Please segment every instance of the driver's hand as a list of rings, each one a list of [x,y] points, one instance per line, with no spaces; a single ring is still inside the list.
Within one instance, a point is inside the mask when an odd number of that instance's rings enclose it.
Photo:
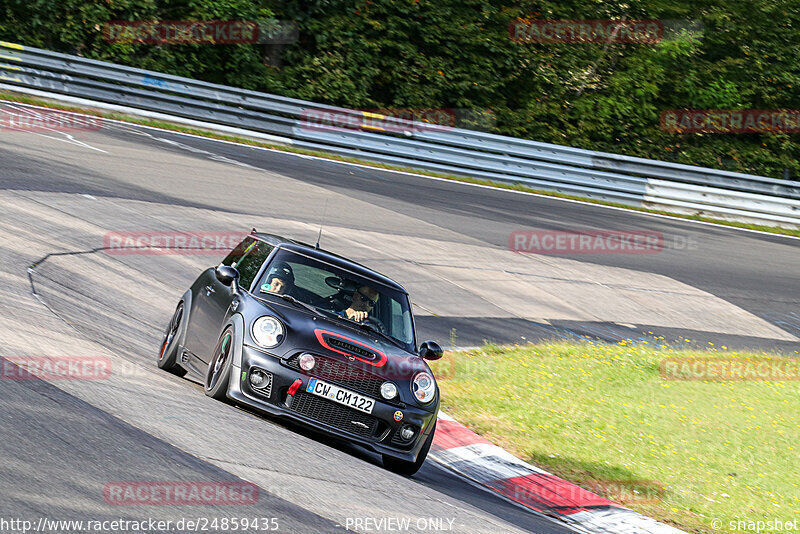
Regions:
[[[365,321],[368,317],[368,311],[356,311],[351,308],[347,308],[346,312],[349,319],[359,322]]]

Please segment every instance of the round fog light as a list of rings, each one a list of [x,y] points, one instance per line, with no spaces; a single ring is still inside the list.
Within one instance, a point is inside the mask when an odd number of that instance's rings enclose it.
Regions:
[[[313,355],[307,353],[303,353],[299,358],[298,362],[301,369],[305,371],[311,371],[315,366],[316,361]]]
[[[381,385],[380,392],[382,397],[386,399],[391,399],[397,396],[397,388],[395,384],[391,382],[385,382]]]
[[[414,427],[410,425],[404,425],[401,429],[400,434],[403,440],[409,441],[414,437],[415,433]]]
[[[249,376],[249,381],[251,386],[257,388],[264,385],[266,378],[265,374],[260,370],[256,369],[251,372]]]

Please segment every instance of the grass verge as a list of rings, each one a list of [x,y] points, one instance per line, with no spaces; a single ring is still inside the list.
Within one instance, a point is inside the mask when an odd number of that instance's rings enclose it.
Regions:
[[[713,519],[722,520],[723,530],[729,530],[730,521],[753,520],[800,521],[800,381],[708,381],[664,380],[659,365],[666,358],[693,358],[728,357],[752,361],[756,358],[786,358],[761,354],[723,353],[649,348],[645,346],[553,343],[507,347],[488,346],[467,352],[448,352],[441,361],[431,364],[441,386],[443,410],[488,439],[529,462],[646,515],[693,532],[714,532]]]
[[[800,229],[767,226],[712,218],[698,215],[683,214],[632,206],[595,199],[535,189],[519,185],[506,184],[467,177],[434,172],[405,167],[389,165],[317,151],[301,149],[284,145],[264,142],[251,138],[222,134],[212,131],[188,127],[179,124],[144,118],[136,116],[81,107],[66,105],[54,100],[32,97],[24,94],[0,91],[0,100],[28,104],[80,113],[173,131],[287,152],[313,156],[342,162],[355,163],[382,169],[393,170],[481,185],[485,185],[505,189],[535,193],[546,196],[582,201],[595,204],[622,208],[631,210],[711,223],[784,235],[800,237]]]

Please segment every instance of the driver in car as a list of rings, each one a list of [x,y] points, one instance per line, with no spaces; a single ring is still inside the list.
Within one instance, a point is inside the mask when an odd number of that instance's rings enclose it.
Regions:
[[[294,286],[294,276],[291,266],[285,263],[280,263],[270,269],[265,279],[265,283],[261,285],[260,292],[272,292],[280,295],[285,294],[289,294]]]
[[[364,284],[356,290],[352,296],[352,301],[349,307],[341,312],[340,315],[357,322],[362,322],[366,321],[370,312],[377,302],[379,295],[378,291]]]

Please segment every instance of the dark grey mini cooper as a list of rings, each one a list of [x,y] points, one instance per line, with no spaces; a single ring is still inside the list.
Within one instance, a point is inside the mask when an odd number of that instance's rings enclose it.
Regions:
[[[426,361],[440,359],[443,349],[430,340],[417,347],[412,313],[407,292],[396,282],[364,266],[318,248],[284,238],[254,231],[216,267],[205,270],[181,299],[168,326],[158,356],[158,367],[182,376],[188,373],[203,382],[206,394],[217,399],[226,398],[271,415],[289,418],[315,429],[360,444],[381,454],[386,468],[408,476],[416,472],[424,462],[433,439],[440,402],[438,386]]]

